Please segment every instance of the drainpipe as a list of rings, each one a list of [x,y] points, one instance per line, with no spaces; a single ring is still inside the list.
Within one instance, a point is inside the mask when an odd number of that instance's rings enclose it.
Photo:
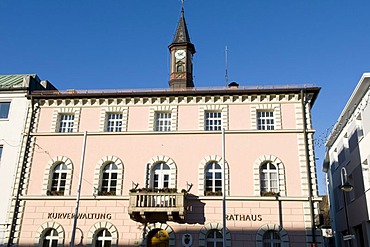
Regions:
[[[75,237],[76,230],[77,226],[78,213],[79,207],[80,198],[82,181],[83,172],[85,156],[86,148],[87,131],[84,131],[83,141],[81,157],[80,170],[78,186],[76,201],[76,205],[75,209],[74,220],[70,245],[72,247],[74,247]]]
[[[302,88],[301,93],[301,98],[303,121],[303,129],[305,148],[306,164],[307,172],[308,188],[309,196],[308,198],[310,207],[311,225],[312,243],[315,247],[316,245],[315,224],[315,216],[313,198],[313,191],[311,178],[310,159],[308,137],[307,125],[306,108],[306,101],[305,103],[306,95],[306,90]]]

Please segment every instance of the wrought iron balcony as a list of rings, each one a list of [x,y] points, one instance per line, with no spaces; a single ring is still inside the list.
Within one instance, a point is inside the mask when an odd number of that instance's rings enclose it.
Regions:
[[[129,203],[128,212],[131,219],[140,222],[163,222],[168,221],[183,222],[185,217],[185,193],[169,192],[161,191],[155,192],[139,191],[134,192],[129,192]]]

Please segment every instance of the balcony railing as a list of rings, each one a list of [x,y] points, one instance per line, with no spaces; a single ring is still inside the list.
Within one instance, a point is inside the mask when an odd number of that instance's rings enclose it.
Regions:
[[[133,192],[129,194],[129,205],[128,212],[133,220],[141,222],[173,221],[183,221],[185,216],[185,193],[163,192]]]

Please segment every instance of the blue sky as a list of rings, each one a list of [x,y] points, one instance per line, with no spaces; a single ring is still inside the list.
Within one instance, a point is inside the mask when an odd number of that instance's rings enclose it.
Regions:
[[[360,0],[353,1],[343,0],[186,0],[185,4],[185,15],[192,41],[195,45],[197,52],[194,58],[195,86],[201,87],[225,86],[225,45],[229,51],[229,81],[237,81],[241,86],[303,84],[313,83],[322,88],[320,95],[313,108],[313,124],[316,131],[315,138],[317,139],[316,152],[318,179],[321,195],[325,192],[324,178],[321,169],[325,149],[322,144],[330,128],[336,121],[362,74],[370,71],[370,19],[368,15],[370,1]],[[171,43],[180,14],[181,0],[32,0],[0,0],[0,74],[35,73],[42,79],[48,79],[60,90],[73,89],[168,88],[169,70],[169,55],[167,46]]]

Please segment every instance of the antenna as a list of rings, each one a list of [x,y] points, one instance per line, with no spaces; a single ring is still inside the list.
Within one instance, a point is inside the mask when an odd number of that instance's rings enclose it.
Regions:
[[[228,49],[226,45],[225,47],[225,76],[226,88],[228,85]]]

